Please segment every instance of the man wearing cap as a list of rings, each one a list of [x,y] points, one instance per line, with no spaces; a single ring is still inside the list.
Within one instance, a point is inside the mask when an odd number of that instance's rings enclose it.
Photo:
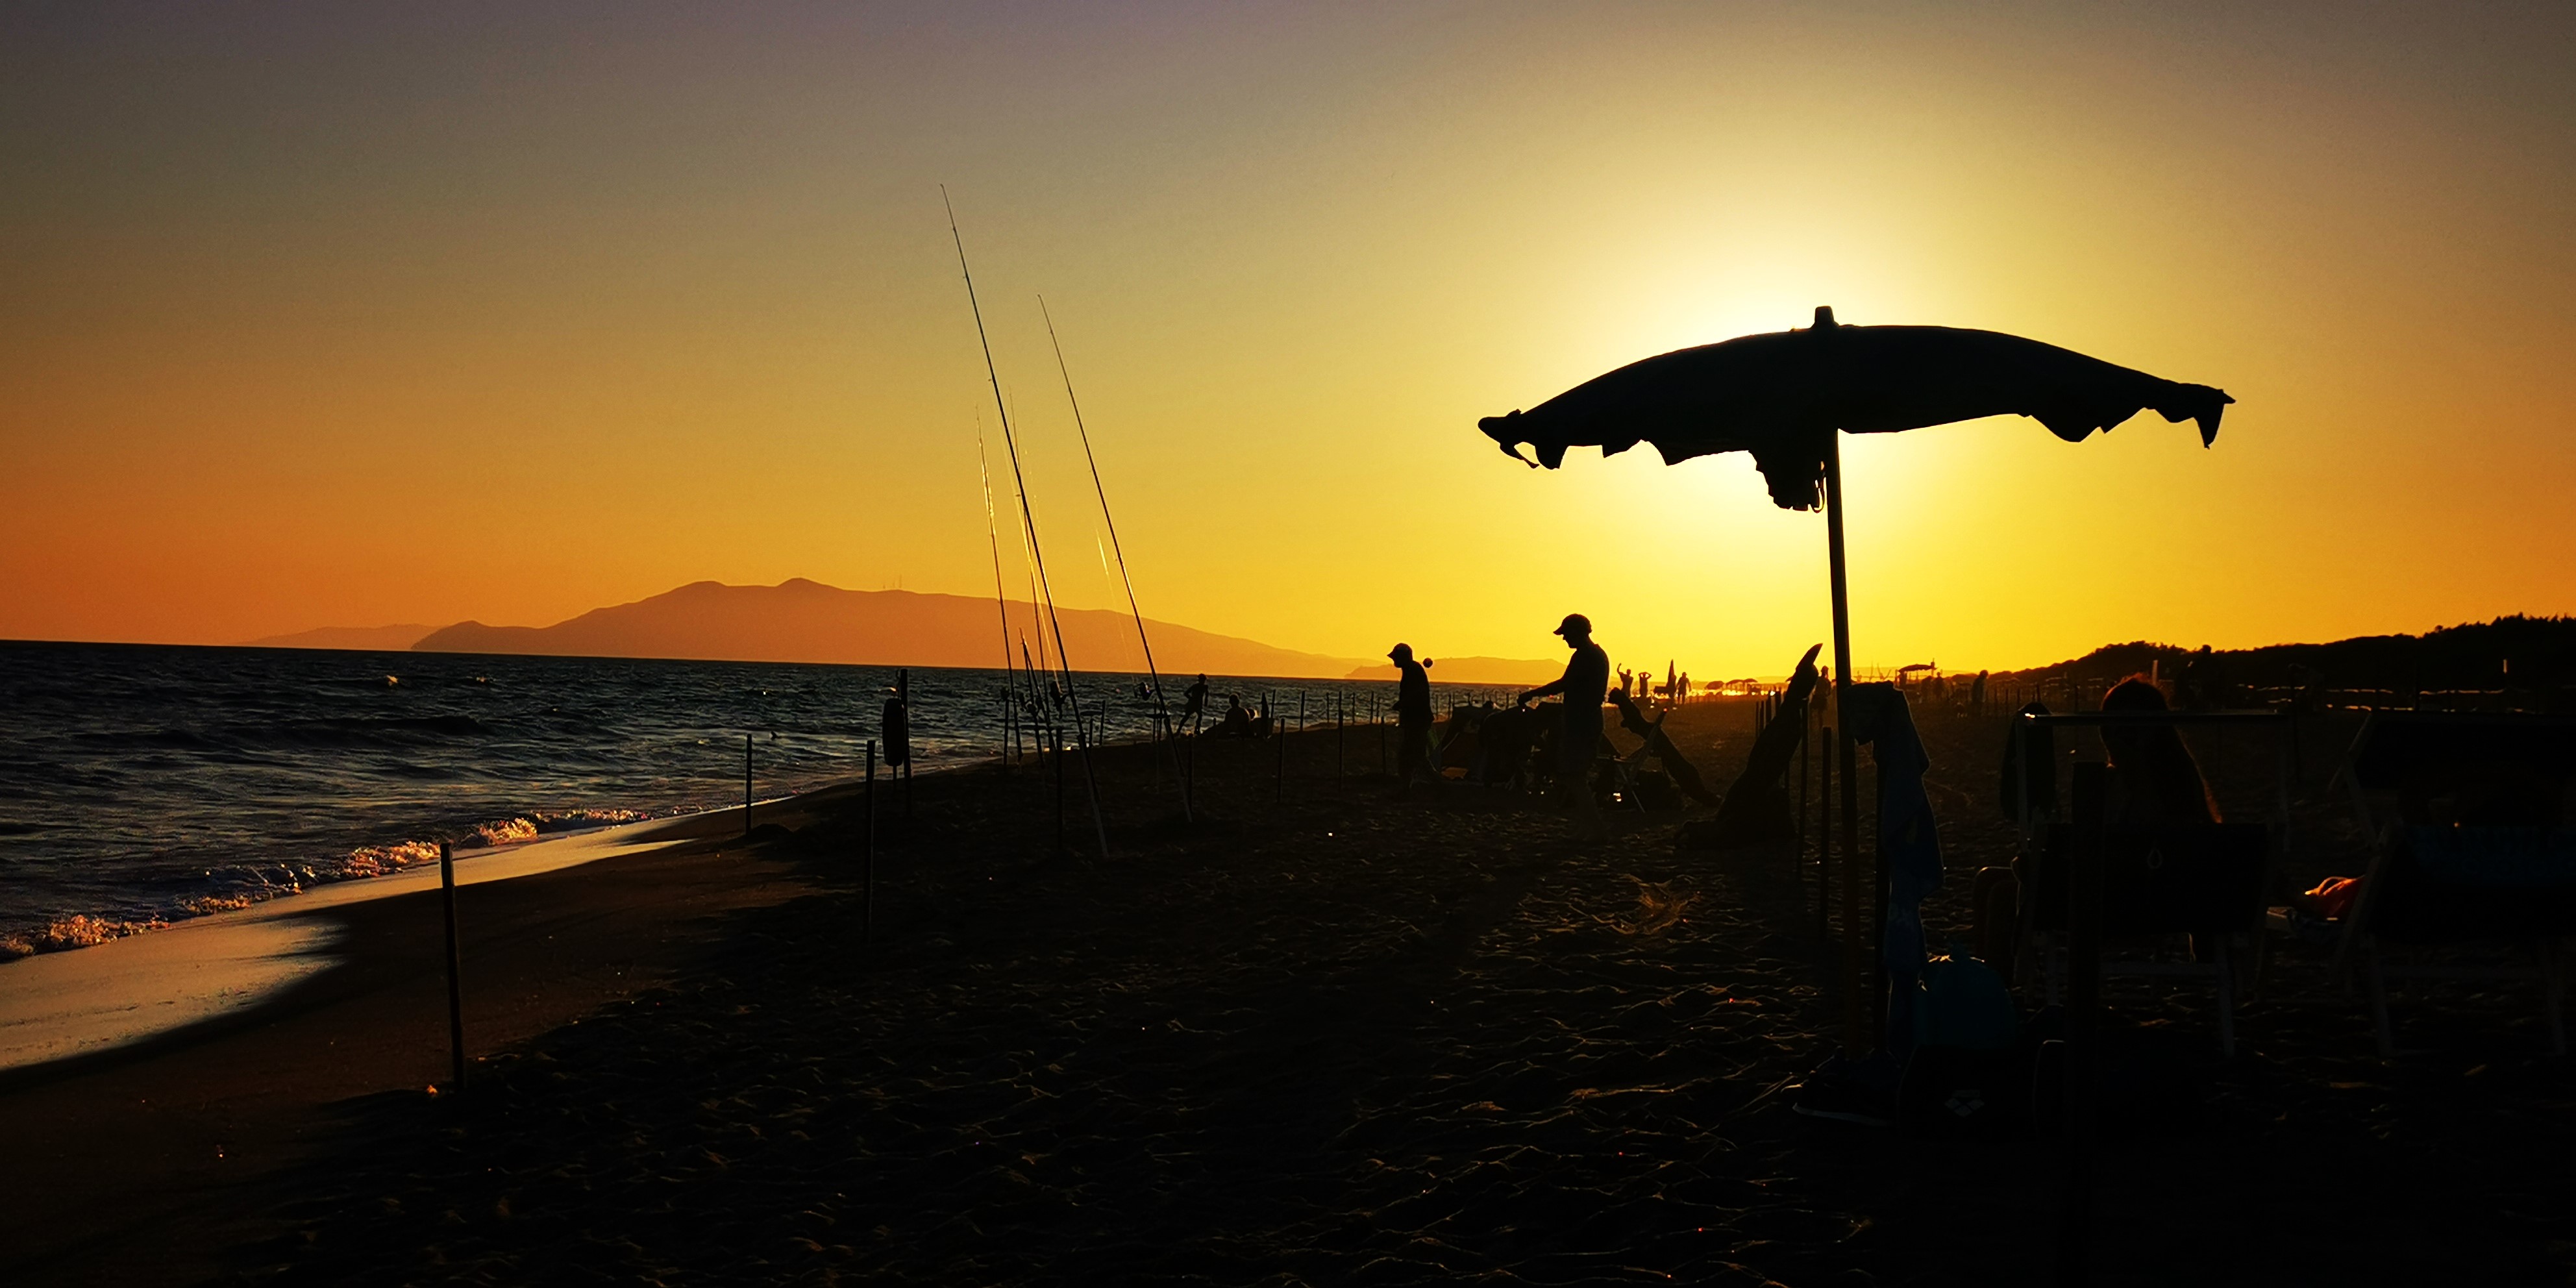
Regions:
[[[1428,660],[1417,661],[1409,644],[1397,643],[1388,655],[1399,670],[1399,687],[1396,704],[1399,739],[1397,797],[1405,795],[1417,773],[1429,769],[1429,734],[1433,718],[1427,669],[1432,663]]]
[[[1591,638],[1592,625],[1584,614],[1568,614],[1555,631],[1573,651],[1560,680],[1521,693],[1517,704],[1525,705],[1537,698],[1560,694],[1564,700],[1555,775],[1560,796],[1581,821],[1580,829],[1585,839],[1600,839],[1606,835],[1594,802],[1589,780],[1603,731],[1602,711],[1610,676],[1608,655]]]

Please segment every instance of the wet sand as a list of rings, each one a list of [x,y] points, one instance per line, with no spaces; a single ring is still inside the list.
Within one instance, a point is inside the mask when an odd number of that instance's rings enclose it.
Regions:
[[[443,1065],[434,972],[387,985],[364,1010],[420,1012],[359,1067],[243,1032],[233,1060],[312,1060],[294,1134],[271,1133],[258,1185],[193,1180],[195,1269],[283,1282],[1387,1282],[2037,1283],[2056,1210],[2056,1153],[2042,1143],[1924,1143],[1791,1114],[1791,1087],[1838,1042],[1837,953],[1814,935],[1811,884],[1671,850],[1671,818],[1622,822],[1611,844],[1582,848],[1533,806],[1470,789],[1387,803],[1372,730],[1351,734],[1340,782],[1328,732],[1294,740],[1285,803],[1274,801],[1272,744],[1208,744],[1195,757],[1201,820],[1183,827],[1165,761],[1141,747],[1102,756],[1113,857],[1091,859],[1080,779],[1068,795],[1076,857],[1052,856],[1052,788],[1035,772],[922,777],[909,824],[884,794],[873,943],[862,936],[854,818],[823,803],[753,859],[736,849],[665,860],[715,917],[664,919],[654,985],[601,976],[524,1015],[463,1100],[418,1091]],[[2106,1144],[2099,1283],[2567,1282],[2576,1240],[2563,1199],[2576,1122],[2567,1062],[2546,1058],[2535,985],[2442,984],[2402,1007],[2405,1058],[2377,1060],[2365,1012],[2326,984],[2321,956],[2286,951],[2242,1021],[2239,1059],[2221,1061],[2202,990],[2115,979],[2107,1025],[2125,1045],[2189,1069],[2207,1093],[2192,1125]],[[1990,808],[1999,720],[1927,719],[1952,885],[1929,909],[1935,940],[1958,930],[1966,870],[2009,854],[2010,830]],[[43,1121],[30,1095],[146,1123],[129,1105],[212,1063],[220,1042],[0,1097],[11,1125]],[[615,919],[604,866],[511,882],[530,921],[468,952],[499,960],[544,928]],[[2339,739],[2319,728],[2305,747],[2300,866],[2349,871],[2322,787]],[[1744,705],[1686,710],[1667,728],[1722,783],[1749,742]],[[2268,754],[2208,759],[2227,801],[2259,794]],[[107,1247],[118,1236],[68,1202],[51,1219]],[[527,958],[531,976],[565,978],[575,961]],[[305,1043],[340,1031],[314,1006]],[[59,1257],[43,1275],[81,1281]]]
[[[68,1060],[0,1071],[0,1141],[7,1142],[9,1167],[0,1225],[12,1283],[196,1283],[222,1275],[232,1246],[274,1235],[280,1176],[344,1142],[349,1111],[371,1094],[428,1102],[428,1088],[449,1078],[441,913],[433,871],[339,885],[230,916],[55,956],[67,967],[86,955],[143,954],[143,992],[159,993],[166,949],[294,946],[328,961],[290,972],[297,982],[244,1008],[216,1008],[198,1025]],[[542,1034],[669,978],[703,951],[711,914],[792,897],[804,890],[789,869],[722,838],[740,828],[738,811],[648,828],[675,846],[582,868],[520,862],[515,879],[459,888],[469,1043],[485,1052]],[[217,961],[222,987],[258,986],[264,973]],[[0,969],[52,963],[43,956]]]

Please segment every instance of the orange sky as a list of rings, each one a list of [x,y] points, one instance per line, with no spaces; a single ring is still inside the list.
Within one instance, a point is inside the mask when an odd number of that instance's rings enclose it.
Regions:
[[[974,434],[992,412],[936,189],[953,192],[1030,458],[1032,490],[1064,602],[1119,604],[1034,296],[1055,308],[1148,615],[1316,652],[1554,655],[1547,627],[1579,608],[1625,661],[1677,654],[1700,675],[1775,673],[1826,632],[1821,519],[1773,510],[1742,455],[1662,467],[1647,450],[1536,473],[1506,460],[1474,425],[1648,353],[1804,323],[1818,303],[1852,323],[1943,323],[2022,333],[2237,396],[2214,451],[2151,415],[2077,447],[2017,418],[1847,441],[1856,653],[1866,664],[2027,665],[2130,637],[2244,646],[2575,609],[2576,361],[2576,19],[2567,8],[2130,6],[1627,7],[1469,6],[572,7],[9,8],[0,23],[0,637],[226,642],[328,624],[551,621],[702,578],[990,593]]]

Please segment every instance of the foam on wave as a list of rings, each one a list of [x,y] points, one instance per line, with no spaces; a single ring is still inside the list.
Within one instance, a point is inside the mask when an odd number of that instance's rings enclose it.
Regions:
[[[440,841],[412,839],[386,845],[357,847],[339,860],[248,869],[242,873],[243,885],[231,891],[184,898],[164,913],[134,921],[78,914],[29,929],[0,932],[0,960],[86,947],[168,926],[176,920],[245,908],[271,899],[299,893],[311,885],[372,878],[437,861]],[[537,811],[475,825],[463,835],[485,848],[528,843],[547,835],[646,820],[654,814],[635,809],[579,809],[566,811]]]

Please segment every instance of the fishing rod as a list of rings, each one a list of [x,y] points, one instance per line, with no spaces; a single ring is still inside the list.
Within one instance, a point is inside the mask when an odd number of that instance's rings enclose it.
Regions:
[[[1078,692],[1074,688],[1060,623],[1056,611],[1026,490],[1023,470],[989,345],[989,339],[972,285],[971,275],[950,200],[942,184],[941,190],[972,311],[1001,421],[1007,451],[1012,464],[1041,591],[1045,594],[1048,618],[1056,638],[1058,667],[1062,670],[1065,690],[1073,705],[1078,746],[1083,754],[1087,789],[1102,859],[1110,856],[1100,804],[1096,771],[1088,739],[1084,736]]]
[[[1046,639],[1046,629],[1038,581],[1039,571],[1035,555],[1035,537],[1029,499],[1022,484],[1016,493],[1022,519],[1015,527],[1022,539],[1024,571],[1028,579],[1031,614],[1030,630],[1036,637],[1037,675],[1050,673]],[[1036,683],[1033,677],[1030,682],[1032,695],[1036,694]]]
[[[1046,324],[1098,498],[1111,547],[1130,606],[1148,671],[1159,719],[1168,728],[1170,721],[1168,704],[1128,568],[1119,539],[1096,460],[1051,315],[1041,295],[1037,298]],[[1181,766],[1177,741],[1173,745],[1176,778],[1180,785],[1185,822],[1194,822],[1187,775]]]
[[[986,446],[978,411],[977,416],[978,461],[983,503],[988,525],[988,539],[996,581],[996,598],[1005,675],[1006,701],[1006,717],[1004,763],[1008,764],[1017,740],[1016,677],[1011,657],[1010,624],[998,550],[997,522],[993,500]]]

